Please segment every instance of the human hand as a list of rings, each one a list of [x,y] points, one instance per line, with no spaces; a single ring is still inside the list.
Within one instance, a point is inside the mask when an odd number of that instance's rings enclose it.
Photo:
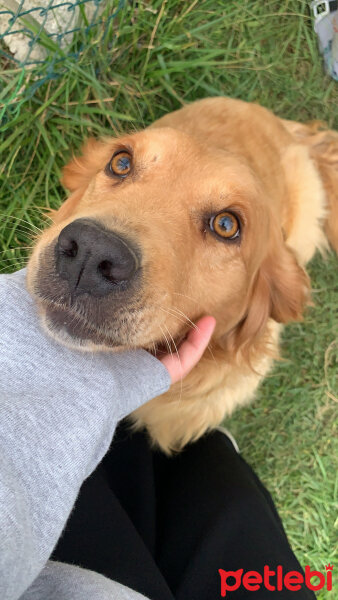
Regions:
[[[216,320],[211,316],[203,316],[196,324],[197,329],[192,329],[189,333],[186,339],[182,341],[178,348],[178,353],[166,354],[159,359],[167,369],[171,378],[172,384],[184,378],[198,362],[202,356],[210,340],[216,324]]]

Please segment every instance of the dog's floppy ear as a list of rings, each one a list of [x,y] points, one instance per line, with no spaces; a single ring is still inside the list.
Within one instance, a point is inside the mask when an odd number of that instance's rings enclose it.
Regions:
[[[294,253],[286,246],[280,230],[270,241],[270,248],[253,281],[249,295],[246,315],[240,324],[234,329],[232,342],[235,351],[242,350],[243,354],[250,358],[250,350],[263,337],[268,319],[272,318],[281,324],[302,319],[303,310],[309,299],[309,278],[305,272],[298,263]]]
[[[88,184],[91,179],[102,165],[107,153],[107,147],[105,143],[90,137],[81,149],[81,154],[79,157],[75,157],[64,167],[61,182],[65,188],[73,192],[74,191],[84,187]]]

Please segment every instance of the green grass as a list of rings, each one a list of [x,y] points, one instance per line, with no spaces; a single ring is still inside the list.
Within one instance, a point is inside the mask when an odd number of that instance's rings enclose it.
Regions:
[[[88,135],[112,134],[141,127],[188,101],[212,95],[227,95],[261,103],[284,117],[300,120],[321,119],[338,129],[338,85],[324,74],[307,2],[300,0],[273,0],[269,2],[248,0],[151,1],[126,2],[110,27],[109,44],[100,30],[89,35],[84,50],[77,61],[67,60],[62,75],[40,87],[30,100],[16,105],[2,125],[0,141],[1,166],[0,171],[0,270],[14,270],[25,263],[26,247],[31,245],[30,232],[43,225],[41,207],[57,207],[66,196],[59,183],[60,169]],[[337,329],[337,297],[334,293],[337,269],[336,258],[331,254],[326,261],[317,256],[309,268],[313,283],[315,307],[309,311],[304,323],[289,326],[284,334],[283,353],[288,360],[280,363],[262,386],[255,403],[238,413],[227,423],[236,435],[246,458],[252,464],[271,492],[281,513],[288,535],[300,561],[322,570],[329,560],[334,563],[337,556],[337,461],[337,405],[334,374],[337,349],[334,342]],[[9,98],[22,74],[5,60],[0,75],[0,106]],[[322,592],[320,599],[332,598],[332,594]],[[35,75],[28,73],[32,85]]]
[[[337,259],[332,253],[325,262],[317,255],[309,267],[313,288],[314,307],[309,310],[303,323],[288,326],[283,336],[282,351],[284,361],[278,363],[271,374],[262,385],[256,401],[248,407],[236,413],[226,424],[238,440],[241,450],[271,492],[279,510],[291,543],[302,565],[308,564],[322,571],[329,560],[335,564],[337,556],[337,531],[338,527],[337,510],[338,496],[337,453],[338,426],[337,415],[337,399],[332,398],[337,387],[338,345],[334,332],[338,332],[337,305]]]

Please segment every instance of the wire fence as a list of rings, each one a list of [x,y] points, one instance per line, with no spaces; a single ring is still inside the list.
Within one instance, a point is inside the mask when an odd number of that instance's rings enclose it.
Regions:
[[[48,81],[58,78],[71,63],[77,60],[88,44],[95,44],[98,39],[103,40],[114,35],[111,27],[113,20],[125,4],[125,0],[70,0],[62,2],[55,0],[0,0],[0,122],[18,112],[23,102],[32,97],[37,89]]]

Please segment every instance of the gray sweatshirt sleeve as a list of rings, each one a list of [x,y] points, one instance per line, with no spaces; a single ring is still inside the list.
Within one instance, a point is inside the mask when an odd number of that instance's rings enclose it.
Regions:
[[[21,271],[12,275],[0,275],[0,594],[1,600],[13,600],[19,598],[43,568],[61,533],[83,481],[93,471],[108,449],[118,421],[146,401],[166,391],[170,384],[169,373],[158,360],[142,350],[118,354],[110,353],[91,354],[72,351],[51,340],[41,331],[34,303],[25,289],[25,272]]]

